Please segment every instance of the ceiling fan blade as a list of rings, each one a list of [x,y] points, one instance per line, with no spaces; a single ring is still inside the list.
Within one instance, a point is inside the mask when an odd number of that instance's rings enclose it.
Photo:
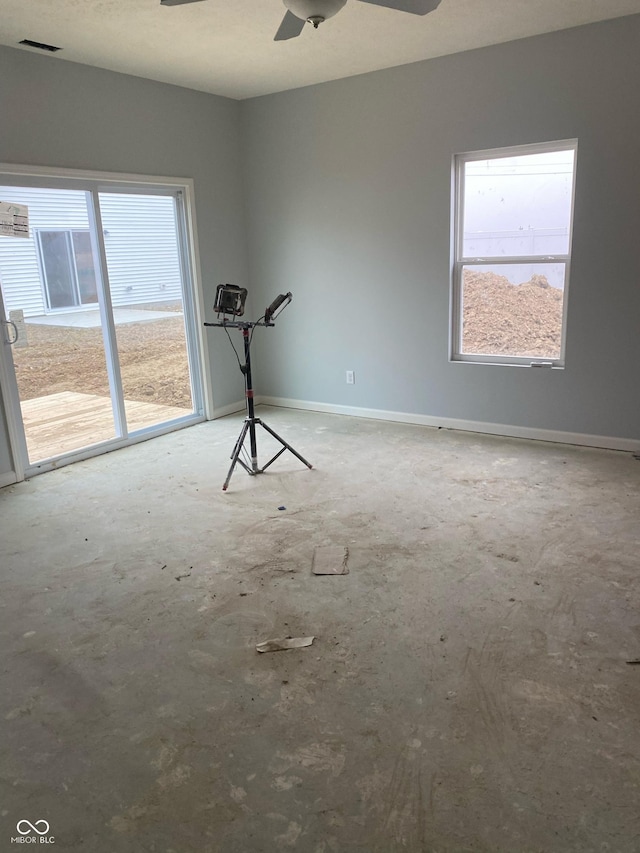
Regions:
[[[298,17],[288,10],[285,15],[277,32],[274,38],[275,41],[291,39],[300,35],[306,22]]]
[[[161,5],[170,6],[175,6],[193,2],[200,2],[200,0],[160,0]]]
[[[425,15],[435,10],[440,4],[441,0],[360,0],[363,2],[400,11],[406,12],[417,15]]]

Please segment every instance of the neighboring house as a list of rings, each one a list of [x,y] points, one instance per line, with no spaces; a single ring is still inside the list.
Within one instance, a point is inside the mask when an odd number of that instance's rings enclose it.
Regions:
[[[71,190],[46,190],[35,188],[0,187],[0,200],[26,204],[29,212],[30,239],[0,238],[0,283],[6,311],[21,309],[27,318],[54,312],[97,308],[96,274],[92,255],[85,193]],[[100,193],[100,206],[112,303],[114,307],[171,301],[182,298],[174,203],[172,197]]]

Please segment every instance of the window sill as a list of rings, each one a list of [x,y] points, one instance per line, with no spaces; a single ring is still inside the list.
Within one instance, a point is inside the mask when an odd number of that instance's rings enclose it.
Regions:
[[[449,363],[475,365],[528,368],[534,368],[541,371],[556,370],[564,370],[566,365],[562,362],[553,362],[537,361],[529,359],[522,359],[515,360],[497,357],[482,358],[459,356],[453,356],[449,358]]]

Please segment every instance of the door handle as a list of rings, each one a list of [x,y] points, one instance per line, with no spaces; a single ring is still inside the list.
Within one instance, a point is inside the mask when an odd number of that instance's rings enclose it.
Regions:
[[[5,342],[9,345],[14,345],[18,341],[19,335],[18,329],[16,324],[11,320],[2,320],[6,325],[12,327],[14,332],[14,336],[11,340],[7,338]]]

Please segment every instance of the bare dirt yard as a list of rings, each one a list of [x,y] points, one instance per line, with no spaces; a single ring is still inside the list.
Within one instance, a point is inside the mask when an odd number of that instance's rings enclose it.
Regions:
[[[102,332],[100,328],[74,328],[27,324],[27,347],[12,348],[21,399],[25,400],[45,396],[61,391],[76,391],[81,393],[110,396]],[[167,318],[142,322],[120,324],[115,327],[125,399],[181,407],[191,411],[192,406],[183,317],[167,312]]]
[[[496,354],[556,358],[560,355],[562,324],[563,292],[551,286],[544,275],[533,275],[530,281],[515,285],[505,277],[493,273],[465,270],[463,285],[463,353]]]

